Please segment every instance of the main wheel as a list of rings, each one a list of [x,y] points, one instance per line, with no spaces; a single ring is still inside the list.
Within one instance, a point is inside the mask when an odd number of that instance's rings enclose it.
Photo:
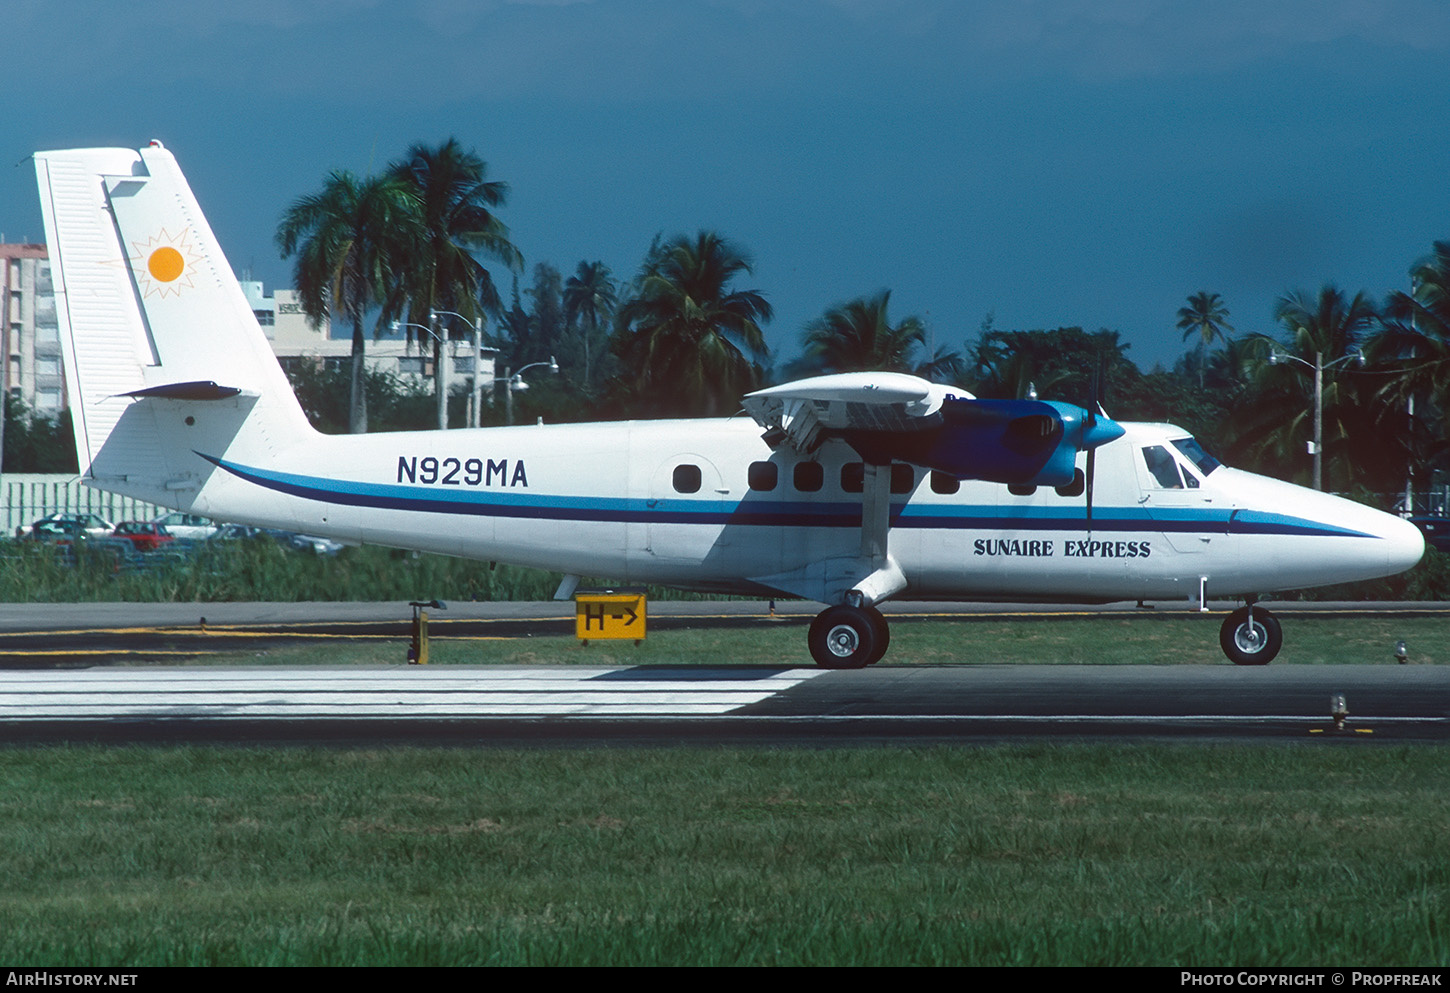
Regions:
[[[1250,621],[1250,608],[1244,607],[1231,613],[1225,620],[1221,628],[1220,637],[1221,647],[1229,659],[1239,665],[1265,665],[1276,657],[1282,645],[1282,631],[1280,623],[1271,612],[1260,607],[1253,608]]]
[[[848,606],[834,606],[823,611],[812,622],[809,633],[809,645],[812,656],[820,667],[840,669],[865,667],[880,658],[885,649],[885,620],[875,608],[856,608]]]
[[[890,641],[890,632],[889,627],[881,611],[875,605],[864,609],[875,628],[876,645],[871,655],[868,659],[867,665],[872,665],[880,661],[888,649]]]

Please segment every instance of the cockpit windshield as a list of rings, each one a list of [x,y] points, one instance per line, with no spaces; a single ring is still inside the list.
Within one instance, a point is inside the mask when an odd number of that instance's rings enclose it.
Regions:
[[[1171,444],[1191,462],[1199,471],[1205,477],[1222,465],[1217,459],[1205,452],[1203,448],[1191,437],[1171,440]]]

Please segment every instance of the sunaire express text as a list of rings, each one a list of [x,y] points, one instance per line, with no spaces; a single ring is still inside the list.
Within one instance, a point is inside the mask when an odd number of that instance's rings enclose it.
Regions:
[[[973,555],[980,556],[1022,557],[1044,558],[1048,557],[1145,558],[1151,555],[1151,542],[1136,540],[1122,540],[1070,539],[1059,541],[1048,539],[976,539],[973,543]]]

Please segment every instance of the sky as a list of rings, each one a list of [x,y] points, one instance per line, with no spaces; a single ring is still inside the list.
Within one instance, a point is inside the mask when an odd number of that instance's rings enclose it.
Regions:
[[[176,155],[236,272],[281,288],[294,282],[272,239],[283,210],[338,169],[378,172],[415,142],[438,143],[451,136],[478,152],[511,193],[500,214],[529,266],[547,260],[568,277],[582,260],[602,260],[621,278],[633,276],[654,237],[715,230],[748,252],[755,270],[736,287],[761,290],[776,310],[766,336],[779,362],[798,353],[803,325],[830,307],[889,288],[892,318],[922,317],[935,347],[968,348],[988,319],[1002,331],[1077,326],[1118,331],[1141,368],[1173,364],[1185,348],[1176,313],[1199,290],[1220,293],[1236,333],[1276,332],[1272,310],[1279,295],[1331,284],[1376,298],[1408,286],[1408,268],[1450,233],[1450,7],[1438,0],[247,0],[6,0],[0,14],[7,64],[0,139],[0,233],[6,241],[43,240],[31,153],[43,149],[163,143]]]

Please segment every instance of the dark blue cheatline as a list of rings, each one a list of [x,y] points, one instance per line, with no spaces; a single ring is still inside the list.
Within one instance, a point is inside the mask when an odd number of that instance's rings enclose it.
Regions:
[[[858,503],[841,501],[816,502],[776,500],[640,500],[595,496],[554,496],[532,493],[429,490],[422,494],[417,486],[330,479],[243,466],[197,452],[200,457],[249,482],[281,493],[339,505],[453,515],[600,522],[794,527],[860,527],[861,509]],[[1152,515],[1142,508],[1104,508],[1095,508],[1092,529],[1106,532],[1195,533],[1376,537],[1364,532],[1281,514],[1251,510],[1161,510]],[[1085,511],[1022,507],[1005,514],[977,506],[952,507],[939,505],[915,507],[892,503],[892,526],[909,529],[1013,531],[1069,531],[1086,529]]]

